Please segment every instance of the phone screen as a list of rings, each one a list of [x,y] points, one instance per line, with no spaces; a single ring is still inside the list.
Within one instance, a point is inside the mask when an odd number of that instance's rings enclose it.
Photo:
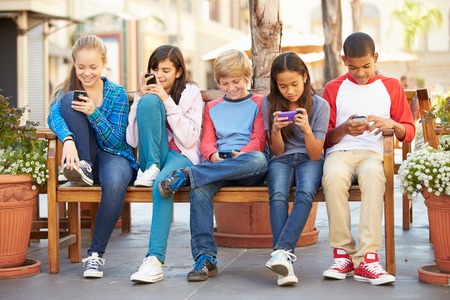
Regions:
[[[232,151],[219,151],[219,157],[225,159],[229,158],[233,158],[232,153]]]
[[[85,102],[85,100],[79,98],[79,96],[85,96],[87,95],[86,91],[82,90],[75,90],[74,93],[73,100],[76,101]]]

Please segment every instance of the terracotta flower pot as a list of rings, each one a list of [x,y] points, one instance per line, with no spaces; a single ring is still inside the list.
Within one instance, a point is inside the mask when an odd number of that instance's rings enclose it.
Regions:
[[[34,207],[38,199],[38,189],[32,189],[33,186],[31,177],[27,175],[0,175],[0,268],[5,268],[21,266],[25,261],[28,248],[32,221]]]
[[[427,207],[428,211],[429,226],[431,241],[433,245],[435,256],[435,261],[438,269],[443,273],[450,273],[450,196],[446,195],[442,196],[437,196],[427,192],[422,193],[425,199],[425,203]]]
[[[215,203],[215,218],[216,222],[215,239],[218,246],[231,247],[260,248],[270,248],[273,246],[272,235],[270,224],[270,208],[268,203]],[[314,227],[317,213],[318,203],[314,202],[310,214],[300,238],[297,243],[297,246],[303,246],[313,244],[317,242],[320,230]],[[290,203],[291,210],[293,203]]]

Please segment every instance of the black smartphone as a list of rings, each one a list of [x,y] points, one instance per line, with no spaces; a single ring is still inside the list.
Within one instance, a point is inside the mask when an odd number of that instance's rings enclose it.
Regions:
[[[147,85],[151,84],[155,84],[157,83],[155,75],[150,73],[147,73],[145,76],[145,78],[148,78],[147,83]]]
[[[221,151],[219,151],[219,157],[223,159],[232,158],[233,158],[232,151],[230,150],[231,151],[225,150]]]
[[[366,121],[366,117],[364,116],[354,116],[352,120],[353,124],[354,123],[364,124]]]
[[[74,93],[73,100],[76,101],[85,102],[85,100],[79,98],[79,96],[87,96],[87,95],[86,91],[82,90],[75,90]]]

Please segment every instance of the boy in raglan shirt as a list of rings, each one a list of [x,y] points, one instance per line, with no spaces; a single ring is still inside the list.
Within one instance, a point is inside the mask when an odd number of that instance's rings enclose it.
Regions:
[[[206,160],[203,164],[173,171],[166,179],[161,180],[158,187],[163,197],[169,198],[182,186],[190,185],[190,212],[191,250],[195,263],[194,269],[187,274],[187,281],[203,281],[218,273],[216,257],[218,250],[214,237],[213,221],[214,213],[213,198],[223,185],[238,185],[249,186],[258,185],[264,182],[268,164],[268,159],[264,152],[266,145],[266,133],[264,129],[264,119],[262,109],[262,102],[263,96],[249,92],[247,88],[251,75],[251,66],[249,58],[244,52],[236,50],[227,50],[218,56],[214,64],[214,72],[216,81],[222,91],[225,95],[208,103],[205,107],[202,130],[201,152]]]
[[[410,142],[414,139],[415,133],[414,121],[403,88],[398,79],[386,77],[375,72],[375,67],[378,57],[372,37],[359,31],[350,35],[345,41],[343,47],[344,53],[342,60],[348,69],[347,73],[329,82],[324,88],[323,97],[330,104],[330,120],[327,137],[325,144],[326,156],[322,181],[326,202],[329,224],[329,242],[333,249],[334,261],[330,268],[323,272],[323,276],[327,278],[342,279],[354,275],[355,280],[367,282],[377,285],[395,282],[395,277],[384,270],[380,264],[377,252],[382,246],[382,214],[386,180],[383,169],[383,158],[382,129],[393,129],[398,141]],[[361,190],[360,217],[358,231],[358,248],[351,232],[351,224],[348,200],[348,190],[352,183],[357,181]]]

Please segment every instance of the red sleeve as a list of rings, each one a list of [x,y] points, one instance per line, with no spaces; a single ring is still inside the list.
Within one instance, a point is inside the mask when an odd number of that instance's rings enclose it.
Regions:
[[[406,131],[404,139],[399,141],[412,142],[414,139],[416,130],[412,113],[407,100],[406,95],[403,88],[398,80],[394,78],[386,78],[383,82],[389,92],[391,100],[391,104],[390,115],[393,120],[403,125]]]
[[[253,124],[253,131],[250,137],[250,140],[248,144],[240,149],[240,150],[244,152],[248,152],[257,151],[264,152],[266,145],[266,132],[264,128],[264,118],[262,110],[262,100],[264,96],[255,94],[250,98],[258,105],[258,112]]]
[[[218,151],[216,141],[217,143],[217,138],[214,125],[211,119],[209,111],[217,102],[215,101],[210,101],[206,106],[204,111],[202,129],[202,134],[200,150],[201,153],[208,161],[211,155]]]
[[[338,79],[330,81],[324,88],[322,97],[328,102],[330,109],[330,118],[328,128],[328,132],[325,141],[324,146],[325,150],[333,145],[328,142],[328,133],[336,127],[336,103],[337,93],[342,80],[337,80],[341,78],[339,77]]]

